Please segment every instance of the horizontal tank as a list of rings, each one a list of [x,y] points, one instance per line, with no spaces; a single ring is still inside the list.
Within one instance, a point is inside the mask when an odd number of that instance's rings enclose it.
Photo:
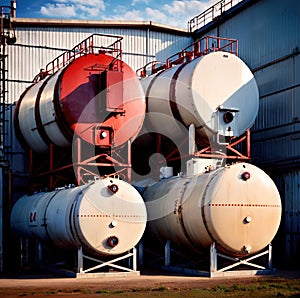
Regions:
[[[176,66],[147,77],[141,80],[147,102],[147,119],[152,130],[167,136],[172,140],[183,139],[188,132],[182,127],[188,128],[190,124],[194,124],[197,129],[197,138],[200,143],[207,143],[211,141],[213,136],[223,137],[239,136],[252,126],[258,113],[259,99],[257,84],[252,73],[245,63],[235,55],[227,52],[213,52],[188,62]],[[169,118],[173,118],[172,123]]]
[[[135,246],[141,238],[145,229],[147,218],[145,205],[141,196],[130,184],[118,179],[101,179],[83,186],[66,189],[65,188],[51,192],[42,192],[20,198],[13,207],[11,215],[11,225],[13,233],[22,237],[35,238],[47,243],[51,243],[63,249],[67,250],[76,249],[80,247],[91,253],[101,255],[116,255],[126,252]]]
[[[277,188],[269,176],[261,170],[253,165],[245,163],[239,163],[230,166],[222,167],[210,171],[207,167],[204,173],[182,177],[178,176],[162,180],[152,186],[147,187],[143,194],[146,203],[148,218],[148,224],[147,228],[150,235],[155,236],[158,241],[171,241],[171,245],[179,247],[186,253],[193,251],[200,253],[208,249],[214,241],[218,250],[232,256],[242,256],[256,253],[266,247],[273,239],[279,227],[281,216],[281,202]]]
[[[125,63],[105,53],[87,54],[72,61],[64,67],[27,88],[20,98],[16,107],[15,120],[16,131],[20,139],[36,152],[41,153],[47,152],[51,143],[61,147],[71,146],[74,133],[88,143],[104,147],[119,146],[136,137],[143,123],[145,114],[145,100],[143,91],[135,72]]]

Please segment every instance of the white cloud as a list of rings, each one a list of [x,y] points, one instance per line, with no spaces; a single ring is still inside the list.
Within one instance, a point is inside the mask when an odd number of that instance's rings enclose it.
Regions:
[[[174,0],[172,3],[163,5],[163,11],[167,14],[168,18],[168,24],[172,24],[177,26],[186,28],[187,23],[189,20],[203,12],[217,2],[216,0],[212,0],[204,1],[206,0],[199,1],[195,0],[189,1],[184,1]]]
[[[124,15],[124,19],[129,20],[143,20],[142,12],[137,10],[133,10],[131,11],[127,11]]]
[[[101,9],[104,9],[105,7],[104,1],[102,0],[55,0],[56,3],[66,3],[70,5],[72,4],[76,6],[79,5],[89,6],[94,7],[101,7]]]
[[[156,9],[152,9],[148,7],[147,7],[145,11],[147,16],[149,19],[157,22],[164,23],[164,22],[166,19],[166,15],[161,11]]]
[[[134,6],[138,4],[147,4],[150,2],[147,0],[132,0],[131,5]]]
[[[76,15],[75,7],[73,6],[67,6],[63,4],[47,4],[44,6],[42,6],[40,10],[41,14],[50,17],[54,17],[52,16],[59,17],[75,17]]]
[[[143,15],[142,11],[138,10],[132,10],[128,11],[126,10],[127,8],[119,6],[118,8],[113,11],[118,12],[112,16],[111,19],[118,20],[133,20],[138,21],[145,20],[145,18],[143,16]]]
[[[214,5],[217,1],[216,0],[212,0],[204,1],[206,0],[199,1],[195,0],[189,1],[185,1],[175,0],[170,4],[166,4],[162,7],[165,11],[169,11],[176,14],[180,14],[184,13],[188,14],[193,13],[196,15],[200,14],[208,8]]]
[[[82,19],[90,18],[94,18],[99,17],[100,13],[101,15],[101,10],[100,8],[90,7],[82,5],[78,5],[76,8],[77,12],[78,12],[78,16]]]
[[[53,4],[47,3],[41,7],[40,12],[43,15],[50,17],[62,17],[69,18],[74,17],[84,19],[90,18],[94,18],[99,16],[101,12],[105,10],[105,5],[103,0],[88,0],[90,1],[84,0],[55,0]]]

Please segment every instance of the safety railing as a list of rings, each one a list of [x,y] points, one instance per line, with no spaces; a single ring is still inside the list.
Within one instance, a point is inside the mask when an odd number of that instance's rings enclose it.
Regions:
[[[233,7],[234,6],[238,3],[244,1],[242,0],[221,0],[200,14],[191,19],[188,23],[188,28],[189,32],[192,32],[204,26],[210,22],[214,20],[226,11]]]
[[[116,58],[112,61],[114,62],[122,60],[122,41],[123,37],[113,35],[99,34],[93,34],[78,44],[70,50],[63,53],[47,64],[45,70],[41,73],[44,75],[52,74],[65,66],[73,60],[81,56],[86,55],[92,53],[107,53],[112,55]],[[107,46],[103,46],[104,43]]]
[[[221,51],[228,52],[233,54],[238,55],[238,41],[235,39],[224,38],[212,36],[206,36],[201,39],[196,41],[181,51],[167,58],[166,63],[155,61],[150,62],[136,71],[139,77],[144,77],[172,67],[192,60],[198,57],[208,54],[212,52]]]

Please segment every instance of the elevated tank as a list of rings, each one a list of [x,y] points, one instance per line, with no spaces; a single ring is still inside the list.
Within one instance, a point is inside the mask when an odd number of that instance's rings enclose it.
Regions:
[[[203,143],[209,142],[214,134],[219,137],[228,136],[239,136],[252,126],[258,113],[259,99],[257,84],[252,73],[245,63],[235,55],[227,52],[213,52],[180,65],[178,65],[142,79],[141,82],[146,96],[148,113],[147,118],[152,128],[159,133],[166,135],[173,140],[181,139],[186,135],[187,131],[182,131],[181,124],[188,128],[190,124],[194,124],[197,129],[198,140]],[[170,124],[170,118],[174,119]],[[165,114],[170,117],[164,117]]]
[[[145,114],[145,100],[143,91],[135,72],[125,63],[105,53],[89,54],[77,58],[61,69],[27,88],[18,101],[15,114],[15,127],[20,139],[36,152],[41,153],[47,152],[51,143],[62,147],[69,146],[72,142],[74,132],[81,138],[89,143],[105,147],[112,146],[119,146],[136,137],[143,123]]]
[[[35,238],[45,242],[51,243],[66,250],[76,249],[81,246],[85,251],[100,255],[114,255],[121,254],[128,251],[138,243],[144,232],[147,219],[145,205],[141,196],[132,186],[122,180],[114,179],[101,179],[83,186],[67,189],[63,189],[45,193],[45,192],[38,193],[28,196],[24,196],[17,201],[13,207],[11,215],[11,225],[13,233],[18,234],[24,237]]]
[[[170,240],[172,246],[179,246],[186,253],[192,251],[200,253],[208,249],[214,241],[218,250],[232,256],[242,256],[256,253],[266,247],[273,239],[279,227],[281,216],[281,203],[278,191],[274,183],[266,173],[251,164],[239,163],[233,165],[219,168],[205,173],[183,177],[174,177],[162,180],[158,183],[148,187],[143,194],[146,203],[148,218],[148,232],[159,241]]]

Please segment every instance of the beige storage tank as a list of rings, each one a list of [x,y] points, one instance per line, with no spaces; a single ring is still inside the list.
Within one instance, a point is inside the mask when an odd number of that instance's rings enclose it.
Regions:
[[[81,246],[84,250],[94,254],[110,256],[124,253],[134,247],[140,240],[145,230],[147,218],[145,205],[141,196],[130,184],[118,179],[101,179],[82,186],[66,189],[65,188],[51,192],[42,192],[20,198],[13,207],[11,215],[11,223],[12,231],[23,237],[35,238],[45,242],[49,242],[57,246],[66,250],[77,249]]]
[[[183,177],[178,176],[162,180],[146,189],[143,194],[147,208],[149,233],[162,241],[170,240],[172,245],[183,248],[185,252],[190,251],[202,252],[215,242],[217,249],[229,255],[238,256],[253,254],[265,248],[273,239],[279,227],[281,216],[281,203],[278,191],[272,179],[264,172],[255,166],[247,163],[239,163],[204,172],[200,174]]]

